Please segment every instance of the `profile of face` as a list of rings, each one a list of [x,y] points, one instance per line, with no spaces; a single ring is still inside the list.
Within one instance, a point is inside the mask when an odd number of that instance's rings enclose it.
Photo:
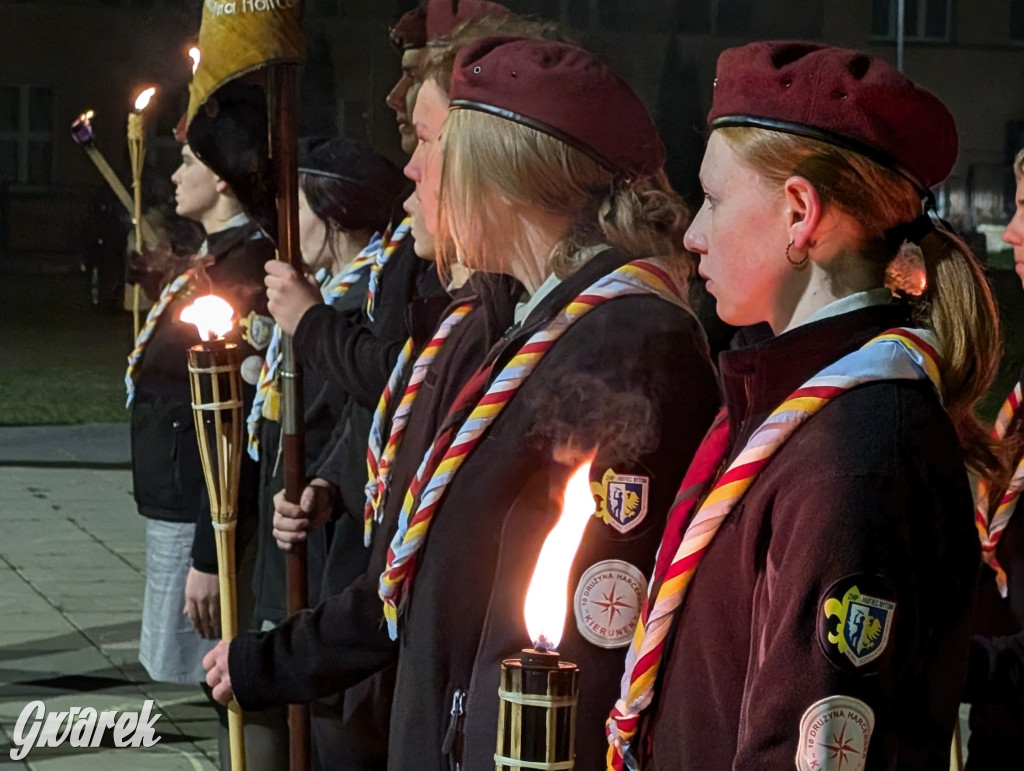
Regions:
[[[170,179],[175,186],[176,213],[182,217],[201,222],[204,216],[214,208],[220,195],[226,188],[226,184],[208,167],[197,158],[186,143],[181,149],[182,163]]]
[[[422,83],[412,115],[412,124],[417,142],[414,152],[404,170],[405,175],[415,183],[415,193],[425,228],[434,235],[437,226],[439,193],[442,167],[441,134],[448,112],[450,101],[446,93],[432,78]]]
[[[424,259],[434,259],[436,247],[435,235],[425,222],[419,200],[414,191],[403,203],[403,207],[411,219],[411,232],[414,239],[414,250],[417,256]]]
[[[298,221],[300,246],[303,262],[314,271],[330,265],[330,254],[327,242],[327,224],[315,214],[309,205],[305,192],[300,185],[298,196]]]
[[[1013,248],[1015,271],[1024,286],[1024,178],[1017,180],[1015,196],[1015,212],[1013,217],[1007,225],[1003,235],[1003,240]]]
[[[707,289],[716,298],[718,316],[728,324],[742,326],[772,320],[797,274],[787,262],[785,252],[789,237],[786,200],[781,191],[773,193],[758,172],[738,156],[718,132],[712,132],[700,170],[700,180],[705,193],[704,201],[687,231],[684,242],[687,249],[698,254],[700,259],[699,273],[707,280]]]
[[[411,155],[416,145],[416,136],[411,124],[413,107],[416,101],[420,83],[421,65],[428,49],[416,48],[403,51],[401,63],[401,76],[386,97],[386,103],[395,113],[403,151]]]

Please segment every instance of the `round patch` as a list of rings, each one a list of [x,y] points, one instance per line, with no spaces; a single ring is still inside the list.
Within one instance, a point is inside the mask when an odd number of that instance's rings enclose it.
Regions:
[[[240,367],[240,373],[243,381],[251,385],[256,385],[259,379],[263,363],[263,358],[256,355],[251,355],[243,360]]]
[[[819,701],[809,707],[803,714],[800,724],[800,734],[795,766],[800,771],[861,771],[865,768],[869,744],[874,725],[874,712],[866,703],[849,696],[833,695]]]
[[[585,639],[601,648],[613,648],[624,647],[631,642],[647,590],[647,581],[639,569],[629,563],[618,560],[607,560],[596,563],[586,570],[581,577],[574,596],[574,608],[578,631]]]
[[[867,574],[857,574],[841,579],[828,588],[821,598],[818,613],[817,635],[820,647],[828,660],[839,669],[849,672],[865,673],[874,671],[877,665],[871,665],[884,654],[888,646],[896,620],[897,606],[894,592],[889,583],[879,576]]]

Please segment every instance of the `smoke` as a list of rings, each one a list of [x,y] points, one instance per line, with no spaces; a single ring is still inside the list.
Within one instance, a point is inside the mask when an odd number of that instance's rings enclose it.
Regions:
[[[552,382],[544,395],[535,397],[532,411],[537,415],[537,421],[529,436],[531,443],[551,446],[556,461],[573,465],[597,450],[600,463],[610,466],[634,461],[657,448],[660,434],[657,411],[651,398],[635,386],[620,390],[591,374],[567,373]]]

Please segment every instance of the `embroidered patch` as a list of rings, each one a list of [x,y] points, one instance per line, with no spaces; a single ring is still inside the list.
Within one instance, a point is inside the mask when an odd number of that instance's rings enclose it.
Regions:
[[[887,583],[878,577],[863,574],[845,578],[832,585],[822,598],[819,612],[818,639],[824,653],[831,662],[843,669],[857,671],[883,654],[887,646],[894,623],[896,607],[892,592]]]
[[[584,572],[581,577],[574,596],[574,608],[578,631],[585,639],[601,648],[613,648],[624,647],[631,642],[647,589],[647,581],[639,569],[629,563],[618,560],[606,560],[594,564]]]
[[[595,516],[621,533],[628,532],[640,524],[645,517],[648,509],[649,476],[616,474],[612,469],[607,469],[600,482],[591,482],[591,489],[595,499],[596,507]]]
[[[273,332],[274,322],[272,317],[260,315],[253,311],[244,319],[240,322],[243,329],[243,337],[255,350],[263,350],[269,343]]]
[[[874,725],[874,712],[865,702],[848,696],[833,695],[819,701],[809,707],[804,713],[800,722],[800,735],[796,758],[796,766],[799,771],[862,771],[865,767],[868,748]]]
[[[263,358],[256,355],[251,355],[243,360],[240,367],[240,373],[243,381],[251,385],[256,385],[258,382],[263,362]]]

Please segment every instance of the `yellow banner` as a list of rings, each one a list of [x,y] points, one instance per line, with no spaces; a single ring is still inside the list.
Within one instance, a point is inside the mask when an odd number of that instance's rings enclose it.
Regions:
[[[190,123],[201,105],[219,88],[228,81],[259,68],[276,64],[301,62],[305,55],[305,46],[300,20],[300,0],[205,0],[199,38],[200,61],[191,82],[188,121]]]

